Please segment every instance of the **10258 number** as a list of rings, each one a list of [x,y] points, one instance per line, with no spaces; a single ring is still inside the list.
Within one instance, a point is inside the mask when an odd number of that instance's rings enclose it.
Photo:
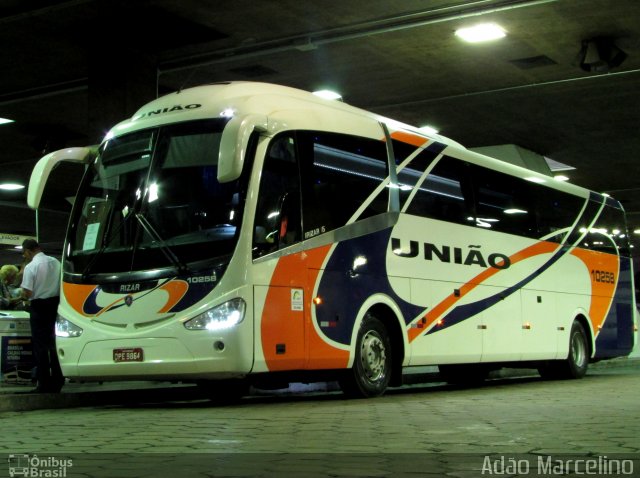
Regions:
[[[596,282],[602,283],[613,284],[615,283],[615,273],[607,271],[595,270],[591,271],[592,280]]]

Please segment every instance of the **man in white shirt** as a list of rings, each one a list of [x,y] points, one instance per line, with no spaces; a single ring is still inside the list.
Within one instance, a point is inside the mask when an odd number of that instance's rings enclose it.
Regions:
[[[22,243],[23,255],[27,262],[23,272],[23,277],[21,286],[24,297],[30,299],[30,319],[33,349],[36,363],[37,388],[33,392],[42,393],[58,393],[65,382],[62,374],[55,346],[55,325],[60,292],[60,261],[43,253],[38,242],[32,239],[27,239]]]

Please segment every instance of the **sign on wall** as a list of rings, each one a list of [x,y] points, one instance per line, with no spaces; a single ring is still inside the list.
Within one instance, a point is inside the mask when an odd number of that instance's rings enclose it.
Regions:
[[[30,236],[25,236],[16,234],[6,233],[0,233],[0,244],[16,245],[18,246],[22,245],[23,241],[26,239],[33,238]]]

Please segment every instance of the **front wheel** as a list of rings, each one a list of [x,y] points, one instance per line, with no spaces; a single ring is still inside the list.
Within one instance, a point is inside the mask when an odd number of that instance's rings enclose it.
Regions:
[[[358,333],[356,345],[356,353],[353,367],[343,376],[339,383],[345,394],[354,397],[375,397],[383,394],[390,382],[392,361],[391,344],[386,328],[382,322],[371,314],[367,314],[362,322]]]

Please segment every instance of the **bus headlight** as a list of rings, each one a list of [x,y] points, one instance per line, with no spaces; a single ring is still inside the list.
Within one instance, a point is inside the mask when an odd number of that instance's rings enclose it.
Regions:
[[[190,330],[222,330],[230,328],[238,324],[244,319],[246,304],[244,300],[240,298],[235,298],[203,313],[184,323],[185,327]]]
[[[55,326],[55,332],[56,336],[61,337],[78,337],[83,334],[83,329],[77,326],[68,320],[58,314]]]

